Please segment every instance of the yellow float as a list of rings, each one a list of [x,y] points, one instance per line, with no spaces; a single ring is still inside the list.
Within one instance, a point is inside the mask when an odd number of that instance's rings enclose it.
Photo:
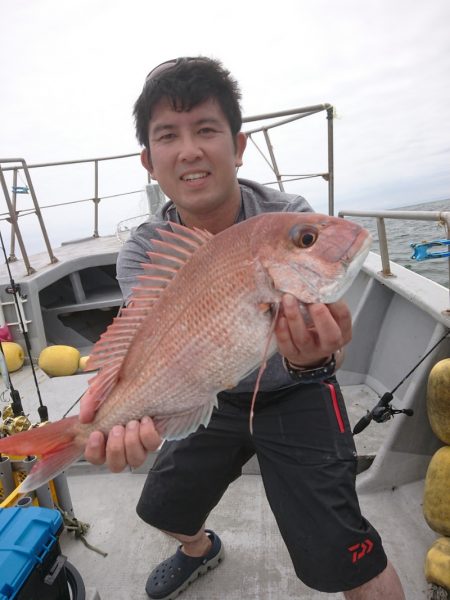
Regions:
[[[66,376],[73,375],[78,370],[80,357],[80,353],[76,348],[64,345],[54,345],[46,348],[40,353],[38,361],[39,366],[48,376]]]
[[[433,431],[440,440],[446,444],[450,444],[450,358],[440,361],[434,366],[429,375],[427,390],[427,408],[430,424]]]
[[[87,360],[88,362],[89,356],[89,355],[85,356],[81,356],[79,360],[79,370],[83,370],[82,371],[86,370]]]
[[[431,529],[444,536],[450,536],[450,446],[444,446],[437,451],[433,456],[430,462],[427,472],[425,482],[423,509],[425,519]]]
[[[450,591],[450,538],[446,537],[442,537],[437,539],[428,551],[425,564],[425,574],[427,582],[443,587],[445,590]]]
[[[24,362],[24,352],[21,346],[17,343],[13,342],[4,341],[1,342],[4,355],[8,372],[12,372],[16,371],[22,367]]]

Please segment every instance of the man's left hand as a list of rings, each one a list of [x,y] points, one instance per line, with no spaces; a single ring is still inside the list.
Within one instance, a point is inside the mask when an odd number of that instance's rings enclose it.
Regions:
[[[285,294],[282,299],[281,312],[275,330],[279,351],[292,364],[304,367],[313,367],[321,363],[351,340],[352,334],[352,320],[348,306],[343,300],[330,304],[315,304],[305,305],[309,315],[305,321],[296,298],[289,294]]]

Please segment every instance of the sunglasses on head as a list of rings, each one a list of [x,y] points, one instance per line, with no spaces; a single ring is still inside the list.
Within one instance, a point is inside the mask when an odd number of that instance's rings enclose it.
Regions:
[[[168,60],[161,63],[155,67],[150,71],[146,77],[145,82],[146,83],[154,79],[160,75],[164,72],[174,67],[183,62],[192,62],[190,61],[199,62],[208,62],[208,59],[197,57],[179,57],[179,58]]]

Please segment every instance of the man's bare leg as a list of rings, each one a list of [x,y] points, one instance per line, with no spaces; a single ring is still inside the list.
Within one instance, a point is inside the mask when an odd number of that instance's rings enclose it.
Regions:
[[[388,562],[387,568],[376,577],[355,589],[344,592],[344,596],[346,600],[405,600],[405,596],[403,590],[400,580],[392,564]]]
[[[205,556],[209,551],[212,545],[211,540],[205,531],[203,526],[195,535],[191,536],[165,531],[163,532],[179,541],[182,545],[182,551],[187,555],[193,557],[198,557]]]

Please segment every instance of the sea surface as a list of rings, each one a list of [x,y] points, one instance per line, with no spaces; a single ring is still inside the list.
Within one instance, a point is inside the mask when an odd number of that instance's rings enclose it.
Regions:
[[[436,240],[448,239],[445,226],[434,221],[403,221],[385,218],[385,225],[390,259],[448,288],[449,284],[449,258],[437,258],[420,261],[411,258],[413,250],[409,244],[413,243],[430,242]],[[410,206],[404,206],[391,210],[450,211],[450,199],[441,201],[431,202]],[[371,233],[374,239],[372,250],[379,254],[378,234],[377,230],[376,219],[351,217],[355,221],[367,228]],[[450,245],[431,248],[428,252],[439,251],[450,251]]]

